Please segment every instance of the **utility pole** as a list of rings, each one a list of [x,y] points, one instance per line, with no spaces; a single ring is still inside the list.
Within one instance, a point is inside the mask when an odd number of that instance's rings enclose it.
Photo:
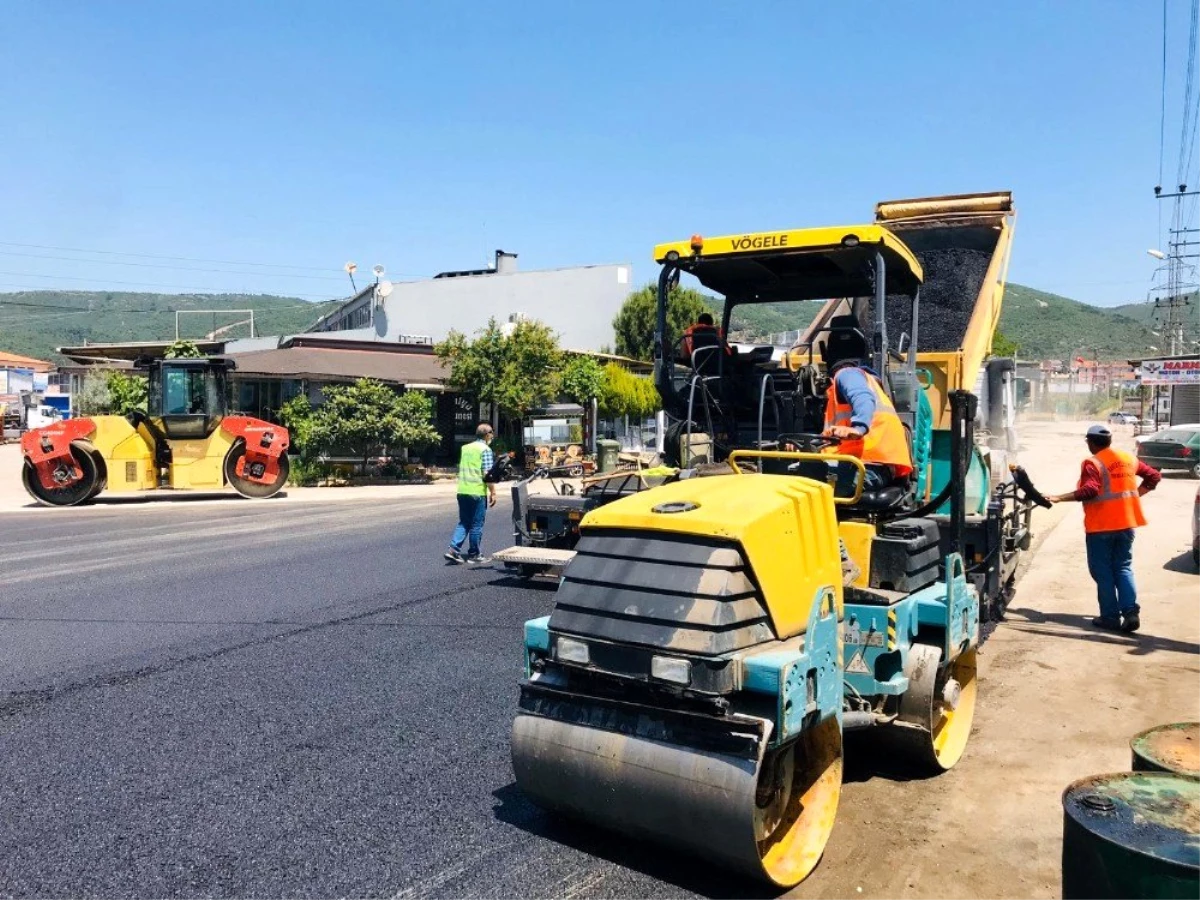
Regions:
[[[1200,254],[1191,249],[1200,246],[1200,228],[1186,226],[1184,218],[1184,205],[1186,198],[1200,196],[1200,190],[1189,191],[1187,184],[1180,184],[1176,193],[1164,194],[1160,185],[1154,188],[1158,200],[1174,200],[1173,223],[1177,226],[1169,229],[1170,238],[1166,253],[1162,255],[1166,263],[1167,275],[1165,287],[1160,289],[1161,295],[1154,299],[1156,317],[1160,323],[1167,341],[1168,356],[1180,355],[1188,345],[1188,317],[1186,311],[1193,301],[1188,289],[1194,292],[1198,286],[1185,280],[1185,270],[1195,270],[1195,264],[1184,261],[1200,259]]]

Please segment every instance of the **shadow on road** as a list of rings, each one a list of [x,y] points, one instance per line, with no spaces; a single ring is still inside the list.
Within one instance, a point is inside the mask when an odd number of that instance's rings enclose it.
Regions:
[[[889,738],[889,727],[876,727],[847,732],[844,736],[844,759],[843,784],[864,783],[880,778],[896,782],[922,781],[935,777],[939,774],[922,765],[906,749],[895,744]]]
[[[100,507],[163,502],[171,503],[222,500],[245,502],[249,499],[235,492],[189,491],[151,491],[134,493],[126,495],[111,495],[101,494],[85,505]],[[287,491],[281,491],[270,499],[281,499],[287,496]]]
[[[1200,644],[1157,636],[1149,633],[1146,629],[1152,626],[1152,621],[1148,621],[1144,608],[1142,630],[1133,634],[1098,630],[1091,625],[1091,616],[1075,614],[1048,613],[1022,608],[1011,608],[1007,611],[1011,617],[1006,626],[1026,633],[1126,646],[1132,655],[1144,655],[1157,651],[1200,654]],[[1058,628],[1035,627],[1040,625],[1063,626]]]
[[[513,587],[538,590],[543,592],[552,593],[558,588],[558,578],[551,579],[538,577],[526,578],[517,575],[496,570],[497,576],[489,581],[489,585],[500,587]]]
[[[1197,569],[1193,559],[1193,554],[1191,550],[1188,550],[1170,560],[1163,566],[1164,570],[1188,574],[1197,574]]]
[[[498,804],[493,808],[496,818],[529,834],[605,860],[698,895],[723,900],[727,898],[776,898],[784,892],[713,866],[694,856],[687,855],[638,838],[633,838],[564,818],[541,809],[528,800],[514,782],[493,792]]]

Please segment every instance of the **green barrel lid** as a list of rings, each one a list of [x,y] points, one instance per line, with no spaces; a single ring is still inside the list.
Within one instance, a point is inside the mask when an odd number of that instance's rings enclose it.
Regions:
[[[1163,771],[1200,779],[1200,722],[1184,722],[1158,726],[1139,733],[1131,739],[1132,767],[1135,771]]]
[[[1063,796],[1064,812],[1083,828],[1105,841],[1138,854],[1200,871],[1200,781],[1171,773],[1157,772],[1133,772],[1100,775],[1080,780],[1069,786]]]

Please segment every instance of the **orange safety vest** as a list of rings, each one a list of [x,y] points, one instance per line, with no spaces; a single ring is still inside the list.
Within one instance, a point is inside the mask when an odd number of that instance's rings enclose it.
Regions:
[[[866,463],[885,464],[892,467],[897,477],[902,477],[913,472],[911,457],[903,425],[895,411],[894,406],[879,380],[861,368],[876,395],[877,407],[867,434],[862,438],[842,441],[836,448],[837,453],[856,456]],[[852,417],[852,405],[838,401],[835,377],[830,383],[827,393],[825,420],[826,427],[837,425],[851,426]]]
[[[712,326],[698,323],[688,326],[683,333],[682,348],[685,358],[690,359],[694,348],[693,336],[698,333],[714,334],[726,354],[730,354],[730,347],[725,343],[723,332],[714,325]]]
[[[1137,461],[1133,455],[1126,452],[1105,448],[1094,455],[1091,460],[1099,471],[1102,491],[1095,498],[1083,501],[1085,533],[1119,531],[1147,525],[1141,506],[1136,478]]]

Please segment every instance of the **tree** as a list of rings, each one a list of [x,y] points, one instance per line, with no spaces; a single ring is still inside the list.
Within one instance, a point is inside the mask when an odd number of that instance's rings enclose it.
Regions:
[[[315,413],[307,395],[302,392],[284,403],[279,411],[281,421],[287,427],[291,446],[297,450],[302,460],[308,461],[321,450],[315,444],[313,437],[315,422]]]
[[[994,333],[991,348],[991,355],[996,357],[1005,358],[1015,358],[1020,348],[1018,344],[1010,339],[998,329]]]
[[[111,396],[106,381],[96,377],[87,377],[77,399],[78,407],[82,415],[88,416],[109,414],[111,410]]]
[[[454,329],[435,349],[440,359],[449,364],[450,372],[447,382],[449,386],[480,402],[494,404],[509,417],[520,418],[529,410],[556,398],[563,359],[556,336],[546,325],[535,321],[519,322],[509,332],[492,319],[473,341]]]
[[[654,335],[657,322],[657,285],[652,283],[628,296],[613,321],[617,353],[639,360],[650,360],[653,356]],[[668,294],[667,315],[668,330],[673,342],[677,342],[684,329],[695,322],[701,313],[714,311],[715,302],[694,289],[677,287]]]
[[[120,371],[113,370],[103,373],[103,379],[95,376],[86,378],[84,388],[78,400],[80,412],[84,415],[125,415],[135,410],[145,411],[147,400],[147,382],[144,377],[137,375],[128,375]]]
[[[604,383],[605,373],[597,361],[590,356],[571,356],[564,365],[559,375],[558,393],[567,399],[580,404],[586,404],[599,396]]]
[[[370,455],[384,446],[403,447],[410,450],[422,450],[438,442],[440,438],[432,423],[433,415],[432,403],[425,394],[410,391],[400,396],[390,387],[371,379],[360,379],[353,384],[328,386],[325,390],[325,402],[312,417],[308,440],[323,451],[341,448],[351,451],[361,458],[365,466]],[[303,422],[304,410],[297,397],[288,408],[289,421]]]
[[[604,379],[598,398],[598,406],[601,413],[608,418],[621,418],[628,417],[639,421],[653,415],[662,405],[656,388],[650,379],[633,375],[629,371],[614,363],[609,363],[604,368]]]
[[[182,340],[177,340],[169,346],[164,353],[164,359],[197,359],[205,356],[192,341]]]
[[[106,377],[106,384],[111,400],[111,412],[117,415],[126,415],[135,410],[146,411],[148,386],[147,378],[139,375],[128,375],[119,371],[110,371]]]

